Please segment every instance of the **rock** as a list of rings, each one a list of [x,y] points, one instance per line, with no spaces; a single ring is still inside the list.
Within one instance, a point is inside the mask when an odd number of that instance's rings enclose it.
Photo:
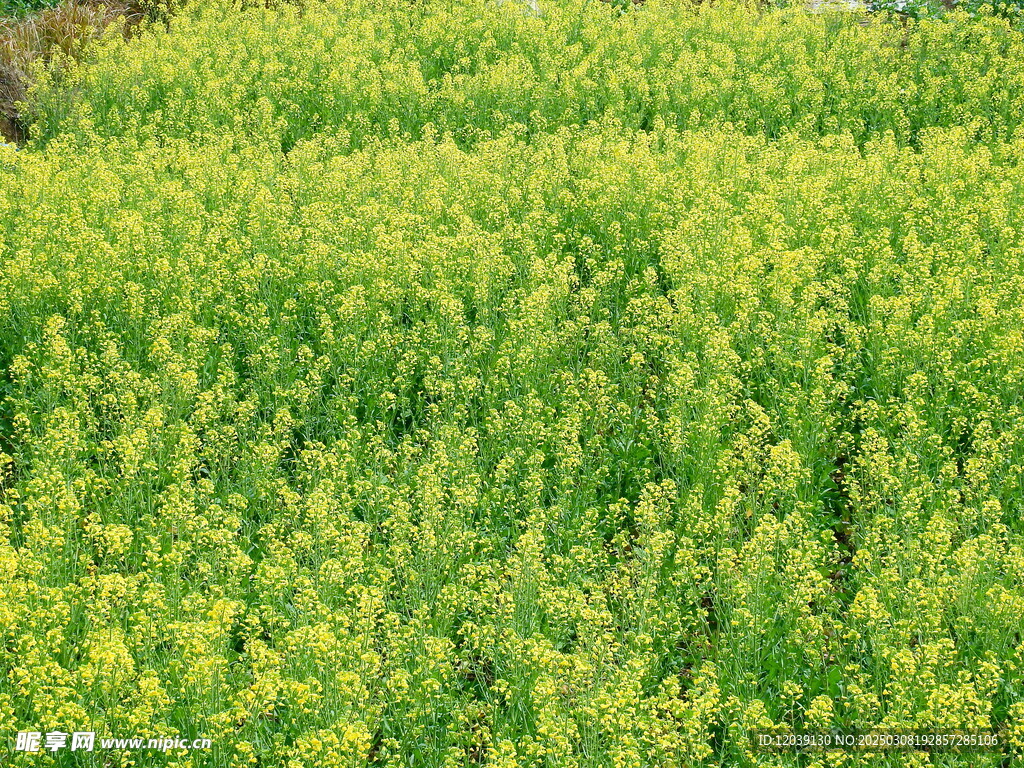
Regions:
[[[524,6],[524,12],[531,15],[538,16],[542,15],[538,0],[496,0],[498,7],[502,6],[509,2],[517,2]]]
[[[870,10],[869,5],[861,0],[809,0],[807,8],[813,12],[817,12],[834,10],[847,11],[866,11]]]

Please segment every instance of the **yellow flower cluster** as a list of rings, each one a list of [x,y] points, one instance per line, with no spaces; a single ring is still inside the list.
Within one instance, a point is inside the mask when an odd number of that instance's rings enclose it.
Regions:
[[[1024,147],[1024,35],[1000,18],[956,15],[906,26],[729,4],[697,7],[657,0],[618,16],[606,3],[543,0],[540,18],[511,4],[334,2],[266,9],[200,2],[128,43],[111,36],[84,67],[41,82],[33,96],[36,139],[24,150],[0,149],[0,719],[14,731],[93,730],[104,736],[191,734],[212,739],[210,751],[169,756],[183,767],[449,766],[556,767],[1005,765],[1024,754]],[[1005,747],[971,755],[850,751],[805,756],[754,749],[754,732],[1000,731]],[[71,765],[69,755],[3,752],[4,765]],[[145,757],[125,753],[98,764],[142,765]]]

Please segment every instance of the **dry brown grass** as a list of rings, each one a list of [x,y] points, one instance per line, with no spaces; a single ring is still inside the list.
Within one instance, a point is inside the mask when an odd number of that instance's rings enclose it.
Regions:
[[[126,30],[136,26],[145,16],[141,0],[63,0],[59,5],[17,20],[0,20],[0,133],[6,141],[19,143],[25,139],[25,131],[19,119],[17,104],[25,99],[32,63],[40,59],[47,63],[56,51],[71,57],[77,56],[88,42],[93,39],[112,22],[123,16],[126,20]]]
[[[25,139],[24,133],[18,121],[17,102],[22,100],[24,93],[24,80],[17,70],[4,62],[0,62],[0,137],[5,141],[18,143]]]

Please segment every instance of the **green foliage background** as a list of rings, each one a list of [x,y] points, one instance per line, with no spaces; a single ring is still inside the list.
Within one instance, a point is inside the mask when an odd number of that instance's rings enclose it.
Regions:
[[[41,9],[54,5],[50,0],[0,0],[0,17],[7,17],[16,18]]]

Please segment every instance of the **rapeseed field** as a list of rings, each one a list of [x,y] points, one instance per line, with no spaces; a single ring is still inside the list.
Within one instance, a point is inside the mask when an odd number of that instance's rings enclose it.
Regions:
[[[37,71],[28,102],[31,139],[21,148],[0,145],[0,764],[14,766],[641,768],[677,766],[1015,766],[1024,744],[1024,33],[996,13],[904,21],[874,15],[651,0],[629,9],[587,0],[541,0],[539,16],[512,2],[336,0],[244,9],[216,0],[190,5],[127,41],[113,26],[80,64],[55,58]],[[787,733],[993,736],[997,743],[960,749],[781,749]],[[108,739],[181,738],[171,750],[109,743]]]

